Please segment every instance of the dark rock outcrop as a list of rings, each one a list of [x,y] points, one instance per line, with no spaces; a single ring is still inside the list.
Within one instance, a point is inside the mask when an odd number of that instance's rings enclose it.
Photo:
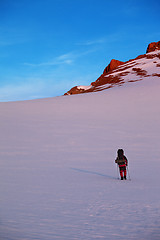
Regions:
[[[106,67],[103,73],[106,73],[104,74],[108,73],[108,72],[113,70],[118,67],[118,66],[123,64],[124,62],[118,60],[112,59],[108,66]]]
[[[101,75],[96,81],[92,82],[90,86],[76,86],[71,89],[66,93],[63,95],[68,95],[85,93],[92,92],[101,91],[105,89],[111,88],[118,85],[120,86],[125,83],[124,79],[126,75],[127,76],[130,72],[132,77],[134,75],[138,76],[138,79],[131,79],[133,78],[126,80],[129,82],[133,82],[137,81],[142,80],[143,77],[149,77],[150,75],[143,68],[141,69],[142,66],[138,67],[139,63],[140,62],[136,62],[137,60],[142,59],[153,59],[155,56],[160,59],[160,55],[159,51],[157,54],[156,50],[160,50],[160,41],[156,42],[149,43],[146,53],[154,52],[151,54],[146,54],[140,55],[134,59],[132,59],[126,62],[123,62],[118,60],[112,59]],[[155,76],[159,77],[159,73],[153,73],[155,74],[150,76]],[[159,63],[155,61],[157,67],[159,67]]]
[[[91,83],[92,86],[97,86],[102,85],[108,83],[113,80],[112,77],[109,77],[107,80],[106,76],[105,78],[106,74],[110,73],[119,66],[125,63],[123,62],[118,60],[112,59],[108,66],[104,69],[103,73],[96,81]]]
[[[152,52],[156,50],[160,50],[160,41],[156,42],[153,42],[148,45],[146,53]]]
[[[66,93],[63,95],[67,95],[78,94],[86,92],[84,89],[80,88],[77,87],[79,86],[76,86],[72,88]]]
[[[108,79],[105,77],[107,73],[111,72],[119,66],[125,63],[123,62],[118,60],[112,59],[108,66],[104,69],[103,73],[96,81],[91,83],[92,88],[91,88],[87,90],[84,89],[77,86],[76,86],[72,88],[66,93],[64,95],[80,94],[81,93],[90,92],[94,91],[94,87],[97,86],[101,85],[106,84],[106,79],[109,83],[114,80],[111,78],[113,77],[109,77]],[[117,82],[117,79],[116,80]]]

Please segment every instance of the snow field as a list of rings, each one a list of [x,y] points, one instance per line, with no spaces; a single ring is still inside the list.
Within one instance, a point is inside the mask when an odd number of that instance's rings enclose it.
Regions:
[[[30,101],[6,103],[0,103],[0,130],[1,134],[0,143],[0,190],[1,194],[0,201],[0,239],[7,240],[28,240],[35,239],[44,240],[59,239],[68,240],[81,239],[90,240],[95,239],[130,240],[160,240],[160,196],[159,187],[160,151],[159,147],[160,137],[160,113],[159,104],[160,81],[155,78],[96,93]],[[118,148],[123,148],[128,159],[130,175],[132,180],[122,181],[118,180],[117,168],[114,162]]]

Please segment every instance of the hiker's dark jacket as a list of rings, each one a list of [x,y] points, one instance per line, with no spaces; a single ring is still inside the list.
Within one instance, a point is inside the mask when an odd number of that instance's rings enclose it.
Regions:
[[[123,155],[123,159],[122,157],[121,159],[117,157],[115,161],[115,164],[116,162],[119,166],[120,167],[124,167],[128,165],[128,161],[126,157]]]

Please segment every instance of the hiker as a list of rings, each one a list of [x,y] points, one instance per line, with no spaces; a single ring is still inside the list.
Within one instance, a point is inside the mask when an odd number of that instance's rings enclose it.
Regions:
[[[128,166],[128,161],[125,155],[124,156],[124,152],[123,149],[118,149],[117,154],[118,155],[115,161],[115,163],[116,163],[118,164],[121,178],[121,180],[125,179],[126,181],[126,173],[127,175],[126,168],[127,164]]]

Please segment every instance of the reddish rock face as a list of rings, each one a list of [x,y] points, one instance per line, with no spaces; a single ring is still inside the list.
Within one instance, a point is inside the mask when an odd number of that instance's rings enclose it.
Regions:
[[[156,53],[156,50],[160,50],[160,41],[158,42],[154,42],[149,44],[146,52],[148,53],[153,52],[152,54],[147,54],[139,55],[137,58],[124,62],[118,60],[112,59],[108,66],[105,68],[102,74],[96,81],[92,82],[89,88],[85,88],[78,86],[74,87],[68,91],[65,95],[79,94],[84,93],[94,92],[101,91],[105,89],[111,88],[115,86],[120,86],[126,82],[133,82],[142,80],[144,78],[155,76],[159,77],[160,75],[159,73],[155,72],[153,74],[149,75],[142,65],[138,65],[140,64],[138,60],[140,59],[144,59],[144,65],[145,63],[145,59],[154,59],[155,55],[156,55],[157,60],[156,58],[155,64],[158,69],[160,65],[160,64],[157,59],[159,58],[160,60],[160,52]],[[127,74],[131,74],[129,78],[127,78]],[[132,78],[133,75],[133,80]]]
[[[67,95],[78,94],[85,93],[85,90],[84,89],[80,89],[76,86],[72,88],[66,93],[63,95]]]
[[[123,62],[118,60],[112,59],[108,66],[104,69],[103,73],[96,81],[91,83],[92,87],[90,90],[87,90],[81,89],[76,86],[72,88],[66,93],[64,95],[81,94],[81,93],[90,92],[94,91],[94,86],[97,86],[102,85],[106,83],[106,80],[109,82],[112,81],[112,77],[110,77],[106,79],[105,77],[105,75],[109,72],[110,72],[115,69],[119,66],[125,63]]]
[[[105,69],[103,73],[108,73],[108,72],[113,70],[120,65],[122,65],[124,62],[118,60],[112,59],[110,63]]]
[[[107,80],[105,76],[109,73],[115,69],[119,66],[125,63],[123,62],[118,60],[112,59],[108,66],[104,69],[103,73],[96,81],[91,83],[92,86],[97,86],[102,85],[106,83],[106,80],[109,82],[113,80],[112,77],[109,77]]]
[[[160,41],[156,42],[153,42],[149,44],[146,52],[147,53],[157,50],[160,50]]]

